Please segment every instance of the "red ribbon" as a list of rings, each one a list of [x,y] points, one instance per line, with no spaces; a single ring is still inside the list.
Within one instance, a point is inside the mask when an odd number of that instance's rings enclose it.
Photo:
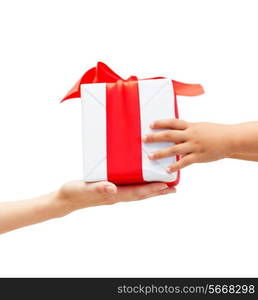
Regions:
[[[106,99],[107,157],[107,172],[109,181],[119,184],[125,184],[140,183],[144,182],[142,171],[141,125],[140,114],[140,109],[137,76],[132,76],[125,80],[111,70],[108,66],[103,63],[99,62],[97,66],[87,71],[83,76],[68,93],[61,102],[74,98],[80,98],[80,85],[88,83],[106,83]],[[175,95],[174,102],[175,117],[179,118],[176,95],[189,96],[195,96],[204,93],[202,86],[198,84],[186,84],[172,80]],[[179,181],[180,174],[178,170],[177,180],[166,184],[171,185],[176,185]],[[162,77],[144,79],[161,79]],[[177,160],[180,158],[177,155]]]
[[[106,90],[106,103],[107,153],[107,170],[108,180],[117,184],[127,184],[140,183],[144,182],[142,172],[142,159],[140,110],[138,86],[137,81],[129,81],[125,82],[120,80],[115,83],[107,83]]]

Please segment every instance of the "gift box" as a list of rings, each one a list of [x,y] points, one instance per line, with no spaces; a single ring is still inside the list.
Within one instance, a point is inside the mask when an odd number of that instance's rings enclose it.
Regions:
[[[131,184],[147,182],[165,182],[169,185],[176,185],[179,181],[179,172],[168,174],[166,170],[169,165],[179,159],[178,156],[160,159],[155,161],[149,159],[148,155],[153,152],[172,145],[172,143],[154,143],[146,144],[142,143],[142,137],[151,132],[150,126],[151,122],[161,119],[178,118],[177,96],[195,96],[203,93],[203,87],[198,84],[187,84],[161,77],[142,79],[132,76],[125,80],[100,61],[97,66],[87,71],[65,97],[62,101],[74,98],[80,98],[82,105],[84,180],[90,182],[108,180],[117,184]]]

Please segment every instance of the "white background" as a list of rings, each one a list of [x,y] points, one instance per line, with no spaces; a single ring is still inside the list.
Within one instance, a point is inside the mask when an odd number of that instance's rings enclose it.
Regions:
[[[155,76],[166,76],[176,80],[203,84],[206,94],[200,97],[179,99],[181,117],[190,121],[208,121],[226,123],[258,120],[258,34],[257,1],[197,1],[150,1],[84,1],[17,1],[0,1],[0,128],[1,132],[0,163],[1,201],[10,201],[30,198],[54,190],[67,181],[82,178],[80,101],[69,101],[61,105],[59,101],[86,70],[95,65],[98,60],[104,61],[122,76],[136,75],[141,78]],[[217,162],[192,166],[183,170],[181,183],[176,194],[138,202],[118,204],[113,206],[84,209],[65,217],[15,231],[0,236],[0,276],[218,276],[258,276],[258,245],[257,238],[258,218],[257,163],[232,160],[225,160]]]

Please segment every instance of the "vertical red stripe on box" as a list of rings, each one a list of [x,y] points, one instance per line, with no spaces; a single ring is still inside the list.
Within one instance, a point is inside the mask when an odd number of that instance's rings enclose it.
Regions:
[[[142,172],[142,150],[141,131],[140,108],[138,86],[137,81],[131,81],[125,82],[120,80],[115,83],[107,83],[106,88],[106,110],[107,144],[107,170],[108,180],[118,184],[139,183],[144,182]]]

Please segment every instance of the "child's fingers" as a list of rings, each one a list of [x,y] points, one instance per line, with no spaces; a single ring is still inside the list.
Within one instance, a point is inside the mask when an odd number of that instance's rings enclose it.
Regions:
[[[163,158],[177,155],[181,155],[186,154],[191,152],[191,148],[189,144],[185,143],[181,143],[183,144],[180,144],[157,151],[149,154],[149,159],[154,160]]]
[[[146,143],[159,142],[172,142],[179,143],[184,141],[184,134],[182,131],[176,130],[166,130],[168,131],[164,131],[156,133],[146,135],[143,139],[143,141]]]
[[[171,165],[167,168],[167,172],[170,173],[176,172],[177,171],[181,169],[194,163],[195,162],[195,158],[194,154],[188,154],[175,163]]]
[[[183,130],[187,129],[189,125],[186,121],[177,119],[165,119],[163,120],[158,120],[153,122],[150,126],[153,129],[162,129],[166,128],[171,129]]]

